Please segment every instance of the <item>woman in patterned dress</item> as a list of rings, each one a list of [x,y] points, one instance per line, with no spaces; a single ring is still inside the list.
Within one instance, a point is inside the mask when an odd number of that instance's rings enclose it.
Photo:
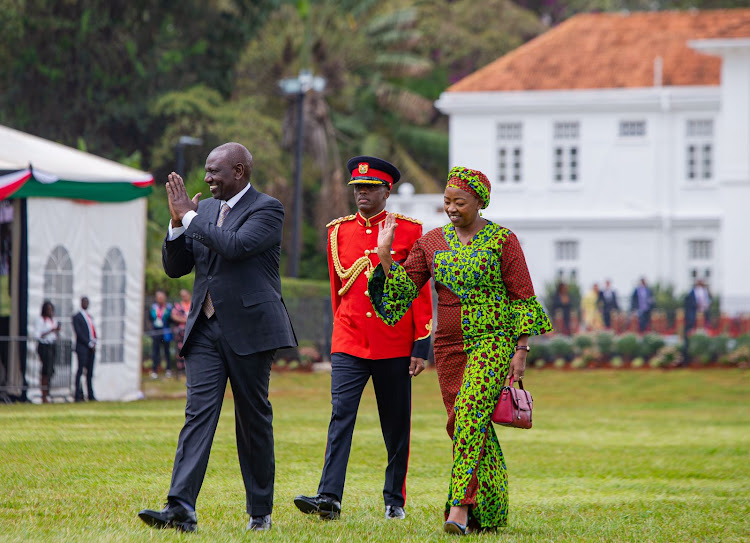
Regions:
[[[517,238],[511,231],[481,217],[480,211],[489,204],[490,182],[480,171],[457,167],[450,171],[444,195],[444,209],[451,223],[427,233],[415,243],[406,261],[401,266],[392,260],[390,252],[397,223],[388,216],[378,236],[378,253],[381,263],[370,277],[368,290],[377,314],[390,325],[399,320],[430,277],[434,277],[438,296],[438,315],[434,347],[436,366],[443,399],[448,416],[447,431],[453,442],[453,463],[445,515],[444,531],[461,535],[471,530],[490,530],[507,525],[508,507],[507,473],[504,459],[491,419],[501,388],[510,372],[518,382],[524,375],[529,336],[552,331],[550,322],[535,296],[524,256]]]

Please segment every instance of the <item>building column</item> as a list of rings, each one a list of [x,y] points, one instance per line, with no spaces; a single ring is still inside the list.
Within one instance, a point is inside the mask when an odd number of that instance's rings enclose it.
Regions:
[[[750,230],[750,123],[750,39],[731,39],[703,40],[691,42],[693,48],[703,53],[720,56],[722,60],[721,79],[721,108],[716,129],[716,174],[719,187],[719,202],[722,212],[720,245],[717,249],[720,276],[722,310],[729,315],[750,311],[750,253],[747,249]]]

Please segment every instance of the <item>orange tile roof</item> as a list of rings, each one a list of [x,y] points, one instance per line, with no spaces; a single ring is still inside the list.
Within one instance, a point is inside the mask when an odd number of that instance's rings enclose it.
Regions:
[[[647,87],[654,85],[654,59],[662,57],[662,85],[670,86],[719,85],[721,59],[699,53],[688,46],[688,40],[726,38],[750,38],[750,9],[727,9],[723,10],[579,14],[448,87],[447,92],[543,90]]]

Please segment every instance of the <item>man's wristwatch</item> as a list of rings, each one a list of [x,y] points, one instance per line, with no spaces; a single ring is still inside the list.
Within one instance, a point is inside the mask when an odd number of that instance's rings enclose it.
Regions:
[[[527,352],[531,351],[530,350],[530,346],[526,345],[516,345],[515,348],[516,351],[523,350],[524,350]]]

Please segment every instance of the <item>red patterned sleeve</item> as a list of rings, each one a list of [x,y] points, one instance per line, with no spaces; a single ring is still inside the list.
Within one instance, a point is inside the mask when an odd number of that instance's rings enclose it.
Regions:
[[[522,249],[516,235],[511,231],[502,245],[501,264],[501,269],[502,277],[510,298],[510,302],[520,299],[526,299],[534,296],[534,291],[527,265]]]
[[[526,262],[519,241],[512,231],[503,242],[501,254],[501,268],[502,278],[507,290],[511,304],[510,309],[516,341],[520,335],[540,335],[553,330],[550,322],[541,305],[536,298]]]

